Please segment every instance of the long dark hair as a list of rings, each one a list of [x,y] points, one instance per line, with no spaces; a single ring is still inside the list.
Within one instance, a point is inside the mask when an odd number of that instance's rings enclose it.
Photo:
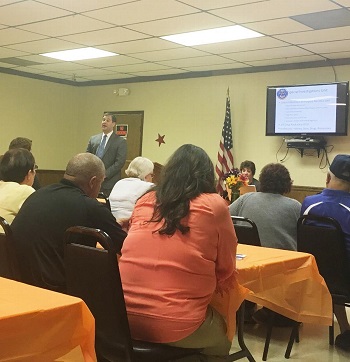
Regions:
[[[215,180],[213,164],[206,152],[199,147],[189,144],[185,144],[176,150],[163,168],[159,184],[155,187],[156,195],[156,203],[153,214],[150,222],[159,222],[163,220],[162,226],[157,230],[160,234],[173,235],[178,229],[183,235],[189,231],[189,227],[181,223],[181,220],[188,215],[190,201],[202,193],[215,193]]]

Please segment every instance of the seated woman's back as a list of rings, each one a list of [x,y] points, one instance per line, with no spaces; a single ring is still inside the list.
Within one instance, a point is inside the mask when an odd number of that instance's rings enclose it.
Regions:
[[[148,192],[138,200],[131,218],[129,233],[123,244],[120,269],[132,338],[161,343],[179,343],[193,334],[201,327],[206,318],[212,318],[213,312],[208,306],[215,290],[221,291],[229,289],[232,285],[234,278],[236,246],[237,240],[226,202],[215,192],[214,175],[214,168],[207,154],[201,149],[192,145],[184,145],[175,152],[163,170],[160,182],[153,191]],[[224,350],[219,353],[227,354],[230,346],[226,336],[225,323],[221,317],[220,321],[224,326],[219,337],[223,340]],[[198,341],[200,347],[206,348],[205,341]]]
[[[267,247],[292,250],[296,250],[297,234],[297,221],[300,214],[301,204],[296,200],[287,197],[282,195],[290,191],[292,182],[288,170],[282,164],[268,164],[262,169],[259,180],[260,180],[261,192],[257,193],[248,193],[240,197],[229,206],[230,214],[234,216],[240,216],[248,218],[255,222],[258,229],[261,245]]]
[[[152,182],[154,165],[152,161],[144,157],[136,157],[129,165],[129,166],[125,172],[129,177],[118,181],[113,188],[109,197],[112,212],[116,219],[117,220],[124,220],[130,218],[137,200],[139,198],[151,188],[155,185]]]

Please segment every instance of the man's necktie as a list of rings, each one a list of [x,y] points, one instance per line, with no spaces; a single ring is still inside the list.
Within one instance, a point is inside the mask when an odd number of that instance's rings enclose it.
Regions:
[[[96,152],[96,156],[97,156],[101,159],[102,159],[104,152],[104,151],[105,146],[107,137],[106,133],[103,137],[103,138]]]

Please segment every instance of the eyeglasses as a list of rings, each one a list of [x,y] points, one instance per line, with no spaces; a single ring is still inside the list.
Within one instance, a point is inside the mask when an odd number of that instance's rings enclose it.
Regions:
[[[33,169],[33,171],[36,171],[38,169],[38,165],[34,164]]]

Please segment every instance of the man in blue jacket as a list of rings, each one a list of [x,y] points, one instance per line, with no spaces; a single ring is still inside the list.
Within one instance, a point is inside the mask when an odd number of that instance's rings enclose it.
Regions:
[[[344,234],[348,259],[350,264],[350,155],[342,154],[338,154],[334,159],[327,174],[326,183],[326,188],[319,194],[306,197],[302,204],[301,215],[307,215],[307,214],[319,216],[331,217],[338,221]],[[344,306],[334,305],[334,311],[340,327],[341,334],[336,337],[335,344],[342,349],[350,351],[350,327]]]

